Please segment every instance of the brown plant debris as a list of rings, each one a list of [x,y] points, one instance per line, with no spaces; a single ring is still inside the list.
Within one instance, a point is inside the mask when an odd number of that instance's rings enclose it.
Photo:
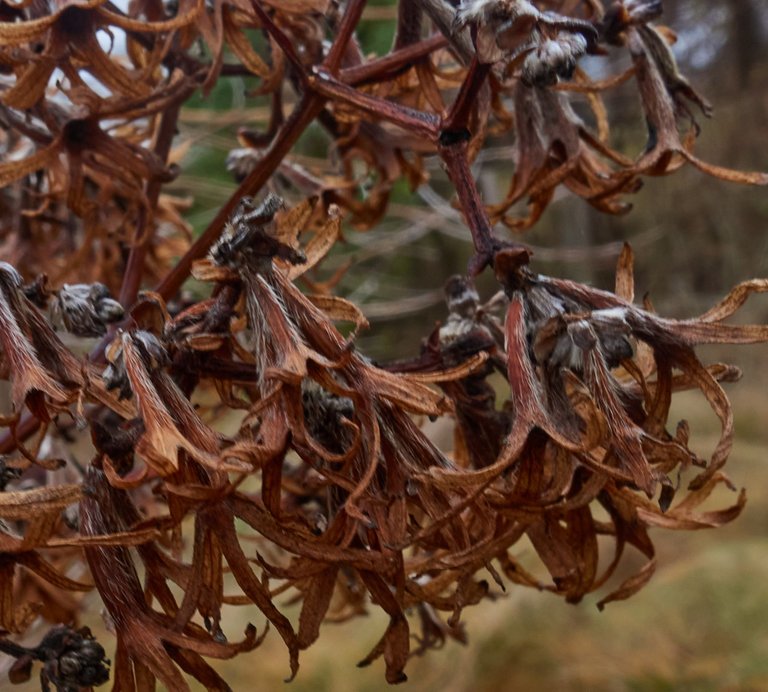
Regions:
[[[623,213],[645,175],[667,175],[686,162],[722,180],[765,185],[766,174],[737,172],[703,162],[695,154],[694,106],[709,118],[712,108],[679,71],[669,47],[671,32],[657,24],[661,2],[482,0],[402,0],[393,50],[380,58],[362,55],[355,32],[366,2],[314,0],[135,0],[123,10],[107,0],[0,3],[0,183],[0,374],[10,383],[8,413],[0,419],[0,651],[15,658],[9,680],[24,682],[39,661],[42,687],[73,690],[104,684],[110,672],[104,649],[79,622],[85,592],[96,589],[117,642],[111,670],[116,690],[189,689],[188,675],[210,689],[229,689],[210,660],[251,654],[271,628],[286,642],[291,678],[326,620],[348,620],[380,607],[390,622],[360,666],[382,657],[388,683],[403,682],[409,657],[467,638],[460,613],[510,583],[550,590],[573,603],[600,589],[599,606],[634,595],[651,578],[657,561],[649,529],[689,530],[721,526],[739,516],[746,500],[742,489],[726,507],[711,507],[716,487],[735,489],[724,470],[733,439],[733,412],[721,384],[740,375],[731,365],[701,363],[697,345],[766,342],[768,326],[727,323],[750,295],[768,290],[766,280],[744,281],[713,309],[694,319],[672,321],[634,303],[633,252],[625,245],[612,293],[532,271],[529,250],[493,235],[492,223],[522,230],[535,224],[561,184],[605,213]],[[404,179],[414,190],[428,179],[427,159],[441,159],[476,251],[467,272],[445,283],[447,314],[410,360],[375,364],[359,350],[355,336],[369,324],[358,306],[334,293],[346,267],[322,281],[316,268],[348,231],[370,229],[386,216],[393,184]],[[239,186],[194,240],[184,213],[190,203],[163,190],[177,175],[191,141],[179,126],[183,104],[197,91],[206,94],[231,77],[246,77],[269,107],[266,128],[242,127],[227,164]],[[640,152],[615,149],[600,93],[630,79],[637,85],[648,142]],[[668,420],[675,391],[698,390],[721,422],[720,440],[709,459],[694,453],[687,423]],[[469,166],[491,136],[514,142],[506,194],[483,201]],[[226,629],[225,610],[254,604],[267,622],[260,635],[252,624],[234,643]],[[320,163],[299,159],[293,147],[313,122],[329,137],[328,157]],[[593,80],[579,63],[585,55],[606,61],[626,50],[633,66],[613,79]],[[449,421],[454,441],[442,448],[419,425],[424,417]],[[613,580],[627,547],[639,551],[646,564],[629,579]],[[491,266],[501,290],[484,303],[474,286],[474,275]],[[595,131],[575,113],[575,95],[584,93],[595,115]],[[532,568],[518,559],[523,538],[532,545],[540,565]],[[41,644],[27,648],[7,637],[37,634]],[[91,439],[90,459],[73,442],[86,431]],[[189,276],[202,282],[193,294],[179,291]]]

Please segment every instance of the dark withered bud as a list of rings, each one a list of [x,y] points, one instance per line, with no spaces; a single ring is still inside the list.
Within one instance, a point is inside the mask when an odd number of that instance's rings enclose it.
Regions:
[[[141,433],[141,426],[134,423],[124,423],[120,417],[112,413],[102,415],[102,419],[93,419],[91,426],[91,437],[94,447],[99,453],[107,455],[118,472],[125,472],[132,468],[135,448]]]
[[[91,687],[101,685],[109,680],[109,662],[105,657],[105,652],[102,646],[88,634],[84,636],[82,630],[78,632],[69,630],[60,640],[60,644],[56,642],[62,649],[57,657],[48,659],[45,666],[46,672],[51,681],[60,689],[78,690],[84,687]],[[41,642],[40,649],[45,644],[50,634]],[[51,647],[50,653],[54,653],[55,649]]]
[[[252,198],[243,198],[234,214],[226,225],[221,237],[211,250],[210,257],[217,264],[237,269],[246,265],[259,271],[267,270],[271,265],[272,258],[279,257],[295,264],[301,264],[307,260],[301,252],[281,242],[272,235],[268,226],[276,213],[283,205],[283,200],[278,196],[270,193],[261,204],[256,204]]]
[[[465,337],[477,327],[475,319],[479,305],[479,296],[473,284],[465,276],[455,275],[448,279],[444,287],[444,291],[449,314],[445,324],[440,327],[439,334],[439,341],[442,348],[447,348]]]
[[[618,366],[624,360],[631,358],[634,354],[634,348],[631,338],[632,331],[626,320],[626,311],[622,308],[595,310],[590,317],[600,342],[602,352],[608,367],[613,368]]]
[[[123,339],[130,339],[140,354],[146,368],[151,372],[165,368],[170,362],[169,356],[158,338],[150,332],[139,330],[128,335],[120,332],[117,337],[106,350],[107,366],[102,373],[102,377],[108,390],[118,389],[120,399],[129,398],[133,395],[124,360]]]
[[[534,5],[526,0],[465,0],[458,5],[454,23],[454,31],[458,31],[470,24],[474,24],[476,28],[476,37],[475,42],[478,58],[485,63],[496,62],[506,55],[515,54],[530,47],[535,39],[535,26],[543,15]]]
[[[63,329],[78,336],[91,337],[104,336],[108,325],[121,319],[124,314],[122,306],[112,298],[106,286],[100,283],[66,285],[52,295],[49,305],[52,325],[56,328]]]
[[[330,450],[340,454],[349,440],[349,431],[343,425],[343,419],[351,420],[354,416],[354,403],[348,398],[334,395],[312,381],[303,381],[302,386],[302,404],[304,417],[311,434]]]
[[[235,226],[239,226],[243,224],[254,226],[259,226],[264,225],[273,219],[274,215],[285,205],[281,197],[271,193],[265,197],[263,201],[259,204],[251,197],[245,197],[241,200],[238,208],[233,216],[231,221]]]
[[[448,279],[445,285],[444,290],[447,306],[450,313],[459,315],[465,317],[472,317],[477,310],[479,303],[479,295],[473,285],[466,277],[459,275],[454,275]]]
[[[454,23],[454,29],[460,29],[471,23],[490,25],[496,30],[513,22],[520,22],[525,18],[538,19],[541,15],[540,11],[531,3],[526,0],[463,0],[457,7]],[[529,21],[526,28],[530,29],[534,21]]]
[[[222,266],[230,266],[236,268],[243,252],[247,247],[252,229],[245,219],[250,217],[254,226],[257,222],[253,220],[254,202],[252,198],[243,198],[225,227],[218,241],[211,247],[210,256],[213,261]],[[269,194],[261,206],[263,213],[259,220],[261,225],[269,223],[280,206],[279,199]]]
[[[107,390],[118,390],[118,399],[127,399],[132,396],[132,392],[128,378],[124,368],[113,364],[109,364],[102,373],[102,378],[104,381]]]
[[[314,535],[320,536],[328,529],[328,518],[324,512],[320,510],[316,510],[309,515],[309,518],[311,529]]]
[[[558,77],[568,77],[573,71],[578,57],[588,50],[596,48],[598,35],[593,23],[551,11],[541,11],[532,3],[527,0],[465,0],[458,5],[453,29],[460,30],[470,23],[476,26],[476,38],[475,42],[478,58],[483,62],[496,62],[504,58],[515,60],[529,52],[523,71],[523,78],[526,83],[538,86],[544,86],[555,83]]]
[[[230,150],[227,156],[225,164],[227,171],[232,174],[236,181],[242,181],[255,167],[261,158],[261,152],[250,148],[237,148]]]
[[[9,675],[12,682],[17,683],[28,681],[34,660],[43,662],[41,677],[42,687],[47,690],[51,682],[60,692],[76,692],[84,688],[89,688],[101,685],[108,681],[110,661],[106,659],[104,649],[93,637],[88,627],[76,630],[64,625],[53,626],[36,647],[28,648],[0,639],[0,649],[18,659]]]
[[[523,64],[521,79],[526,85],[540,87],[555,85],[560,79],[570,79],[575,69],[578,58],[585,54],[587,47],[587,41],[580,33],[560,32],[556,39],[544,39],[526,58]]]
[[[33,282],[22,285],[22,291],[27,299],[37,307],[42,309],[46,308],[51,294],[51,290],[48,286],[47,275],[41,274]]]
[[[596,310],[584,318],[566,322],[563,318],[565,306],[561,304],[559,309],[550,319],[536,323],[531,336],[536,361],[551,370],[566,368],[575,373],[582,373],[584,365],[583,358],[585,353],[598,348],[608,368],[614,368],[634,355],[631,330],[623,308]]]
[[[632,358],[634,354],[634,348],[630,340],[624,335],[608,333],[598,333],[604,357],[609,368],[613,368],[618,367],[622,361]]]
[[[547,344],[545,339],[541,339],[541,343],[535,343],[534,350],[538,360],[544,364],[552,371],[563,368],[568,369],[579,374],[583,368],[583,349],[594,346],[594,344],[581,343],[578,337],[580,333],[576,332],[574,338],[574,328],[569,330],[561,329],[554,343]],[[548,345],[549,351],[545,352]]]

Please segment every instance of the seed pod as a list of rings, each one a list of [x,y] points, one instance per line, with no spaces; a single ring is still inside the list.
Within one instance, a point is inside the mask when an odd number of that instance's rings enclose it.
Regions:
[[[58,625],[51,628],[36,647],[28,648],[3,641],[5,646],[2,650],[18,658],[9,676],[13,683],[25,682],[29,679],[33,660],[43,661],[41,676],[42,689],[48,690],[50,682],[61,692],[69,692],[101,685],[108,681],[110,660],[106,659],[104,649],[93,637],[87,627],[76,630],[64,625]]]
[[[459,275],[454,275],[448,279],[445,285],[444,290],[447,306],[450,313],[454,313],[463,317],[469,317],[473,316],[479,305],[479,296],[477,291],[473,285],[466,277]]]
[[[255,261],[266,259],[270,261],[274,255],[282,256],[294,251],[267,234],[261,229],[270,222],[283,204],[282,198],[269,193],[261,204],[256,204],[252,197],[243,198],[219,240],[211,250],[210,257],[218,265],[236,268],[241,265],[246,257]],[[293,259],[289,255],[286,259]]]
[[[56,328],[63,329],[78,336],[89,337],[103,336],[106,332],[108,324],[118,321],[123,317],[124,312],[121,304],[112,299],[106,285],[99,283],[92,284],[66,284],[52,295],[49,306],[52,324]]]
[[[544,87],[556,84],[560,78],[570,79],[575,69],[577,59],[585,53],[587,48],[587,40],[580,34],[576,33],[560,32],[556,39],[544,39],[533,52],[529,53],[524,62],[522,70],[522,81],[529,86]]]

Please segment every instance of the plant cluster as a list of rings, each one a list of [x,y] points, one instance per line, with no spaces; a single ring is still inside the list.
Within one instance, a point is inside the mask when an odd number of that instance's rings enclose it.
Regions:
[[[505,581],[551,591],[574,603],[610,582],[628,547],[647,558],[642,570],[608,588],[599,605],[633,595],[650,579],[656,564],[649,528],[687,530],[719,526],[737,517],[745,502],[744,490],[724,509],[704,505],[716,487],[732,484],[723,471],[734,435],[731,408],[720,383],[739,377],[734,367],[700,362],[695,346],[768,341],[768,326],[725,324],[752,293],[768,291],[768,281],[748,280],[699,318],[673,321],[634,301],[633,254],[627,245],[620,256],[614,293],[534,272],[526,246],[497,236],[494,225],[526,230],[538,220],[561,185],[605,213],[624,213],[643,176],[668,174],[687,163],[724,180],[765,185],[768,176],[719,168],[695,156],[696,109],[708,117],[712,108],[677,69],[659,0],[624,0],[605,8],[600,0],[401,0],[397,6],[397,34],[389,54],[364,56],[356,37],[365,0],[133,0],[125,5],[106,0],[0,2],[0,184],[0,373],[9,383],[10,412],[0,419],[0,629],[21,636],[43,617],[53,626],[36,648],[0,638],[0,650],[17,658],[11,680],[28,679],[34,660],[42,661],[41,683],[67,691],[105,683],[109,663],[88,630],[74,630],[88,590],[97,590],[117,641],[111,675],[118,689],[188,689],[185,673],[211,689],[229,689],[208,659],[250,653],[263,639],[251,625],[234,644],[221,614],[226,607],[256,607],[286,644],[292,677],[324,620],[350,620],[374,606],[387,613],[390,624],[361,664],[384,658],[388,683],[402,682],[409,657],[464,637],[461,610],[493,595]],[[393,185],[401,179],[418,188],[430,157],[441,159],[475,247],[466,276],[451,276],[445,286],[447,315],[407,360],[375,364],[355,347],[355,334],[368,324],[359,308],[334,293],[340,274],[321,280],[318,265],[349,230],[371,228],[385,216]],[[253,78],[272,115],[265,131],[243,129],[227,163],[240,185],[196,238],[184,218],[184,201],[162,191],[179,173],[185,143],[176,136],[180,111],[191,96],[233,76]],[[639,154],[615,150],[601,93],[629,80],[636,84],[649,137]],[[668,421],[674,391],[698,389],[722,423],[721,439],[709,459],[691,450],[688,425]],[[490,139],[514,143],[507,194],[483,201],[470,166]],[[298,140],[315,123],[331,142],[323,170],[307,170],[291,154]],[[421,429],[423,417],[452,421],[453,445],[442,450]],[[483,303],[472,280],[490,268],[501,291]],[[545,570],[537,575],[520,563],[515,552],[526,537]],[[631,60],[626,71],[598,79],[593,76],[622,51]],[[178,292],[189,276],[206,286],[195,298]],[[289,600],[301,603],[297,621],[284,614]],[[74,442],[89,432],[91,458]]]

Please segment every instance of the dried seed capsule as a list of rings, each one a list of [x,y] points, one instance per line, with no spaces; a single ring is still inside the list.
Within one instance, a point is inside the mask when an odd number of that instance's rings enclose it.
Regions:
[[[68,653],[61,656],[58,663],[58,669],[60,676],[64,677],[64,678],[76,676],[80,671],[81,667],[80,661],[72,653]]]
[[[577,59],[585,53],[587,48],[587,41],[581,34],[561,32],[556,39],[547,39],[542,41],[537,48],[526,57],[522,70],[522,79],[524,83],[530,86],[544,87],[553,85],[561,78],[568,79],[572,76],[576,65]]]
[[[53,295],[50,302],[51,321],[54,327],[63,329],[78,336],[91,337],[103,336],[106,332],[107,325],[117,321],[123,317],[124,312],[121,304],[112,299],[106,285],[99,283],[92,284],[66,284]]]
[[[454,275],[448,279],[444,287],[444,291],[448,308],[450,313],[454,313],[463,317],[472,317],[476,312],[480,302],[478,293],[474,286],[466,277],[459,275]]]
[[[210,255],[214,262],[222,266],[228,266],[237,267],[242,261],[242,254],[250,254],[254,250],[258,254],[258,248],[253,247],[265,234],[257,232],[260,228],[270,222],[283,203],[282,199],[270,193],[258,206],[252,198],[248,197],[241,199],[239,206],[226,225],[221,237],[211,250]]]

